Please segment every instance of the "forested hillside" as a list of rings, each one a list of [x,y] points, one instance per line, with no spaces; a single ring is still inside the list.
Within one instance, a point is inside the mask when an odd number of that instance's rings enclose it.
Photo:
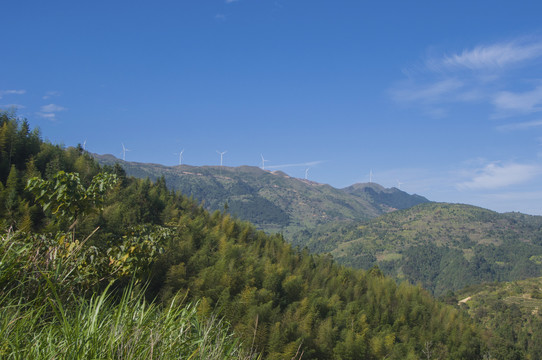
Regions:
[[[383,276],[377,267],[369,271],[355,270],[336,265],[331,258],[293,249],[280,235],[267,235],[223,212],[210,213],[189,198],[168,190],[163,177],[155,182],[127,177],[121,167],[115,166],[101,168],[81,147],[64,149],[41,141],[37,131],[30,131],[26,122],[20,123],[4,112],[0,117],[1,209],[0,216],[4,232],[1,249],[0,311],[8,316],[0,322],[2,356],[7,358],[28,357],[40,358],[85,356],[93,358],[149,358],[153,352],[165,358],[249,358],[258,354],[267,359],[303,358],[310,359],[415,359],[423,357],[450,359],[479,359],[487,349],[476,326],[456,308],[437,302],[424,290]],[[221,316],[242,343],[237,342],[214,320]],[[174,331],[183,328],[182,320],[190,330],[190,336]],[[179,328],[175,328],[175,319],[179,319]],[[178,303],[198,305],[184,307]]]
[[[377,264],[386,275],[416,283],[421,283],[423,287],[437,294],[443,294],[450,290],[457,290],[469,285],[486,282],[518,280],[542,275],[542,217],[515,213],[500,214],[489,210],[467,205],[439,203],[427,203],[404,210],[391,213],[370,221],[346,224],[334,224],[320,227],[313,233],[300,233],[294,237],[294,245],[305,246],[312,252],[330,252],[339,263],[358,268],[368,269]]]
[[[407,208],[428,201],[424,197],[408,194],[395,188],[387,189],[373,183],[357,184],[344,189],[338,189],[308,180],[291,177],[280,171],[268,171],[252,166],[231,167],[221,166],[169,166],[122,161],[110,155],[97,155],[93,155],[102,165],[120,164],[128,175],[156,180],[163,176],[169,188],[204,202],[205,209],[212,211],[227,208],[229,213],[254,224],[259,228],[269,233],[282,232],[289,241],[292,234],[301,230],[312,231],[317,225],[341,221],[369,219],[394,210]]]
[[[452,296],[445,298],[449,302],[456,302],[471,315],[471,317],[493,334],[490,340],[494,358],[507,359],[542,359],[542,278],[534,278],[519,281],[478,285],[471,286],[458,292]]]

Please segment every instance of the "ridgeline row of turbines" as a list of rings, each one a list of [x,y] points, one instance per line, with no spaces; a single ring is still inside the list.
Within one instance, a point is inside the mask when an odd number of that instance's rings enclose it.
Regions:
[[[178,155],[179,157],[179,166],[183,164],[182,163],[184,150],[183,148],[179,153],[174,153],[174,155]],[[222,168],[223,164],[223,158],[227,151],[225,151],[221,152],[217,150],[216,152],[220,155],[220,165]],[[131,150],[126,148],[123,142],[122,145],[122,153],[123,161],[125,161],[126,152]],[[261,154],[261,166],[262,170],[265,170],[265,162],[269,161],[270,160],[264,158],[263,154]],[[373,174],[372,170],[370,170],[369,177],[369,183],[372,183],[372,178]],[[311,168],[306,168],[305,171],[305,178],[307,181],[308,177],[308,173],[310,169]],[[403,183],[399,182],[399,180],[397,180],[398,189],[400,189]],[[86,150],[85,148],[86,144],[86,139],[83,144],[83,149]]]
[[[125,143],[121,143],[122,147],[122,158],[124,162],[125,160],[126,152],[131,150],[126,148],[124,144]],[[184,149],[183,149],[178,153],[174,153],[174,155],[178,155],[179,157],[179,165],[183,165],[182,164]],[[228,152],[226,151],[221,152],[217,150],[216,152],[220,155],[220,166],[223,166],[223,156]],[[261,154],[261,158],[262,164],[261,168],[265,171],[265,162],[269,161],[270,160],[264,158],[263,154]],[[83,145],[83,149],[86,150],[85,148],[86,144],[86,139]],[[306,176],[307,178],[308,170],[310,169],[306,168]]]

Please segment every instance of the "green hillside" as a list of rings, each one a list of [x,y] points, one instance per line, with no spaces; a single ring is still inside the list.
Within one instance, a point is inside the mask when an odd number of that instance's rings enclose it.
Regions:
[[[490,341],[493,349],[492,354],[495,358],[508,359],[542,359],[542,277],[518,281],[501,283],[494,283],[472,286],[462,290],[446,300],[457,302],[462,308],[466,310],[473,319],[480,324],[492,334]]]
[[[64,149],[41,141],[37,132],[31,133],[26,123],[21,124],[6,114],[0,114],[0,164],[9,164],[0,173],[1,223],[3,232],[0,243],[0,353],[2,358],[201,358],[251,358],[259,354],[266,359],[417,359],[428,354],[445,359],[479,359],[486,348],[477,327],[458,310],[438,302],[422,289],[384,277],[377,268],[367,271],[355,270],[336,265],[330,257],[293,249],[280,235],[270,236],[252,226],[221,212],[210,213],[193,201],[167,189],[164,177],[154,182],[128,177],[119,166],[100,168],[81,147]]]
[[[409,209],[393,212],[365,222],[331,224],[320,226],[314,233],[302,232],[293,237],[293,244],[306,247],[313,252],[330,252],[339,263],[365,269],[377,265],[388,275],[418,283],[436,294],[442,294],[449,290],[458,290],[468,285],[489,281],[509,281],[542,275],[542,217],[513,213],[501,214],[488,210],[468,205],[437,203],[426,203]]]
[[[233,167],[207,166],[198,167],[186,165],[169,167],[161,165],[130,162],[126,162],[109,155],[93,155],[102,164],[111,166],[117,163],[123,167],[128,175],[140,178],[148,178],[154,181],[163,176],[169,188],[173,189],[204,203],[206,208],[211,211],[224,209],[227,203],[228,212],[253,223],[269,233],[281,232],[288,238],[295,232],[301,229],[313,229],[316,225],[340,221],[369,219],[394,210],[406,208],[429,200],[420,196],[410,195],[395,188],[386,189],[376,184],[359,184],[343,189],[337,189],[330,186],[302,179],[291,177],[280,171],[265,171],[259,168],[249,166]]]

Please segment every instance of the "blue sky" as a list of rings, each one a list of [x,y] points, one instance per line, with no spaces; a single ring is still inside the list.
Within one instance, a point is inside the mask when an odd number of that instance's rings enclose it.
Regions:
[[[127,147],[126,160],[176,165],[183,149],[183,163],[194,165],[219,165],[221,151],[225,166],[261,165],[261,153],[267,160],[265,168],[282,170],[293,176],[307,178],[341,188],[371,178],[374,182],[427,196],[430,200],[467,203],[499,211],[519,211],[530,214],[542,214],[542,3],[509,1],[383,1],[379,2],[298,0],[74,1],[6,1],[2,3],[0,75],[0,108],[17,108],[17,114],[40,128],[45,139],[70,146],[85,142],[89,151],[121,157],[122,144]]]

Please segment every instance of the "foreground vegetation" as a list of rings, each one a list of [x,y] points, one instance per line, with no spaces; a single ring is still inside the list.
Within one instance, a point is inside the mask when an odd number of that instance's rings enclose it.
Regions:
[[[65,149],[41,141],[38,133],[6,114],[0,116],[0,194],[4,205],[0,212],[2,227],[14,229],[2,238],[0,279],[1,349],[6,358],[51,357],[140,358],[170,357],[195,358],[242,358],[260,356],[267,359],[416,359],[420,358],[479,359],[486,350],[481,334],[469,318],[453,307],[435,301],[425,290],[384,277],[377,267],[367,271],[355,270],[336,265],[330,256],[319,256],[294,249],[279,235],[270,236],[222,212],[209,213],[192,200],[168,190],[163,178],[153,182],[126,177],[120,166],[100,168],[81,147]],[[230,335],[226,322],[235,335]]]
[[[169,305],[164,307],[149,303],[144,298],[142,289],[133,287],[133,281],[120,292],[116,293],[110,289],[112,283],[100,292],[81,297],[80,292],[88,289],[91,276],[84,267],[85,256],[75,242],[65,238],[66,242],[50,241],[46,238],[30,238],[21,234],[8,233],[0,239],[0,313],[0,359],[52,359],[56,358],[107,359],[249,359],[251,355],[242,351],[238,339],[234,338],[225,323],[215,317],[204,318],[197,314],[196,304],[186,304],[174,298]]]

